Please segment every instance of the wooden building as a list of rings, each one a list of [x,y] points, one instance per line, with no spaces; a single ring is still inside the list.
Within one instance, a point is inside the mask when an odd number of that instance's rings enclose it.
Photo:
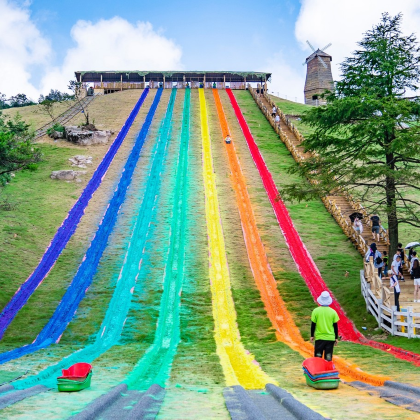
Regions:
[[[184,88],[188,86],[195,89],[199,87],[210,88],[214,86],[218,88],[246,89],[247,84],[250,83],[255,86],[259,85],[266,89],[267,83],[271,78],[271,73],[251,72],[219,71],[76,71],[75,76],[77,81],[88,84],[93,84],[95,94],[106,94],[121,90],[134,89],[142,89],[146,87],[155,88],[161,87],[166,88],[171,88],[175,86],[179,88]]]
[[[318,96],[326,90],[332,90],[334,85],[331,70],[331,65],[332,57],[319,49],[318,49],[306,58],[307,71],[304,91],[305,103],[312,105],[320,105],[326,102]]]

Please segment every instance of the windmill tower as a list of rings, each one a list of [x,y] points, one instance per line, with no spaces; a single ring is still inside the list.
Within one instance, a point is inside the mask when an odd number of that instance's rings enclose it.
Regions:
[[[325,104],[326,101],[319,98],[319,95],[323,93],[326,90],[332,90],[334,85],[331,70],[331,65],[332,57],[323,51],[330,47],[332,44],[330,43],[321,50],[319,49],[315,50],[308,40],[307,43],[313,52],[309,57],[307,57],[303,65],[307,64],[307,71],[304,92],[305,104],[316,105],[320,105]]]

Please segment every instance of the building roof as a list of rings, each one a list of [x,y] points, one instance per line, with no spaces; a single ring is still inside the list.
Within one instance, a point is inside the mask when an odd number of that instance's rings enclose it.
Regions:
[[[322,57],[326,57],[330,58],[330,61],[332,61],[332,56],[326,53],[319,49],[318,49],[311,54],[311,55],[306,58],[306,63],[307,63],[314,58],[318,56]]]
[[[246,79],[247,82],[259,82],[271,79],[271,73],[256,72],[248,71],[148,71],[126,70],[117,70],[113,71],[75,71],[76,80],[80,81],[80,76],[82,82],[100,82],[102,77],[102,82],[120,82],[122,77],[122,82],[143,82],[143,76],[147,82],[152,81],[162,82],[165,75],[165,81],[172,82],[178,82],[183,81],[184,77],[186,81],[202,81],[205,74],[206,82],[223,82],[225,76],[227,82],[242,82]]]

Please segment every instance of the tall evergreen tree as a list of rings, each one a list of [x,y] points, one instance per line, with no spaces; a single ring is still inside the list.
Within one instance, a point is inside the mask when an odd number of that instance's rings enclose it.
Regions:
[[[334,91],[325,93],[327,105],[310,109],[304,116],[302,120],[314,129],[313,134],[309,135],[303,144],[306,150],[312,152],[314,156],[292,171],[318,181],[309,185],[295,184],[288,186],[281,191],[282,196],[300,200],[319,195],[326,195],[339,188],[344,188],[362,201],[371,212],[377,212],[387,217],[391,251],[396,250],[398,241],[398,225],[405,222],[420,228],[420,205],[418,197],[420,193],[420,99],[416,96],[406,97],[417,90],[420,77],[420,49],[414,35],[404,36],[401,31],[401,13],[393,18],[385,12],[377,26],[365,33],[358,50],[341,64],[341,80],[336,82]]]

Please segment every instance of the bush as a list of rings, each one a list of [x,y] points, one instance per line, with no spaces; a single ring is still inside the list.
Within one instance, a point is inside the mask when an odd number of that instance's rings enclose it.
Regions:
[[[47,130],[47,134],[50,136],[51,134],[55,132],[59,132],[64,133],[65,131],[65,127],[63,125],[56,123],[58,124],[55,124]]]

